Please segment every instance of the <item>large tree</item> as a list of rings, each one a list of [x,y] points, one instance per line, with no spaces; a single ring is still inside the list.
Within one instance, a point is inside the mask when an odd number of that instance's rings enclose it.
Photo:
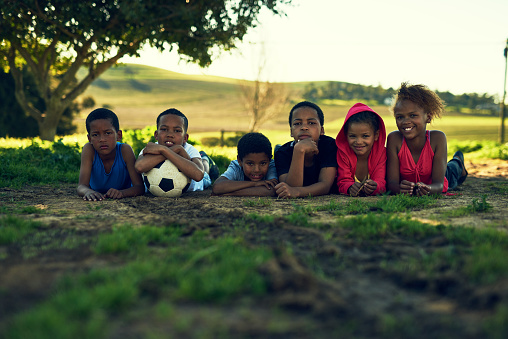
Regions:
[[[100,75],[116,63],[123,55],[139,56],[139,52],[146,44],[161,50],[176,48],[182,57],[203,67],[211,64],[214,49],[230,50],[243,38],[249,28],[257,25],[257,17],[264,7],[276,14],[281,14],[279,6],[287,4],[292,0],[82,0],[78,1],[60,0],[0,0],[0,65],[9,69],[15,80],[15,95],[23,110],[36,119],[42,140],[54,140],[56,128],[64,110]],[[23,66],[33,75],[38,91],[45,103],[45,111],[38,110],[27,97],[29,93],[25,90],[22,74]],[[86,76],[76,82],[78,70],[84,67],[88,70]]]

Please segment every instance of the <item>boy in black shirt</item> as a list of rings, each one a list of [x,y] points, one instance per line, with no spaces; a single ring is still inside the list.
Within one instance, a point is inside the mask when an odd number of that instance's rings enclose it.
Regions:
[[[275,162],[280,183],[274,187],[279,198],[289,198],[324,195],[329,193],[335,181],[337,170],[337,147],[333,138],[324,135],[324,116],[322,111],[316,104],[304,101],[299,103],[292,108],[289,115],[289,120],[291,135],[295,140],[281,146],[275,153]]]

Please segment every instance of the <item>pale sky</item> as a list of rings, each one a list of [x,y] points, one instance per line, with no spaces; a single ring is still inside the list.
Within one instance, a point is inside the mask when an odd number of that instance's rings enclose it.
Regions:
[[[474,92],[496,94],[501,98],[503,93],[505,62],[503,53],[508,37],[508,0],[426,0],[357,0],[293,0],[293,6],[286,8],[287,17],[278,17],[266,12],[261,15],[259,27],[250,30],[236,51],[219,53],[209,68],[203,69],[180,60],[176,52],[160,52],[148,49],[143,51],[139,59],[123,58],[122,62],[146,64],[181,73],[215,75],[233,78],[253,80],[257,75],[261,45],[266,51],[266,66],[265,79],[272,81],[292,82],[301,81],[342,81],[366,85],[378,85],[397,88],[403,80],[415,84],[424,84],[435,90],[448,91],[457,94]]]

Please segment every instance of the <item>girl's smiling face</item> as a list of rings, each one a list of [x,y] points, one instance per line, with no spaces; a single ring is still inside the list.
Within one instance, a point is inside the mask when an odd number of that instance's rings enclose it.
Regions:
[[[406,139],[411,139],[415,137],[420,135],[424,135],[426,131],[426,124],[430,122],[430,117],[424,111],[421,107],[417,105],[413,102],[408,100],[402,100],[395,105],[394,110],[394,114],[396,121],[397,127],[402,134]]]
[[[354,122],[349,125],[348,130],[346,136],[350,147],[358,157],[368,157],[373,146],[375,142],[379,137],[379,131],[374,131],[374,128],[371,124],[362,122]]]

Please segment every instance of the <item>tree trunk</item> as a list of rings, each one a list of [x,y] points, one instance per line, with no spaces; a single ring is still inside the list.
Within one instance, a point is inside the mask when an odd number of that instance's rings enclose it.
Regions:
[[[61,117],[66,107],[60,104],[61,107],[53,108],[54,109],[48,108],[44,114],[42,114],[42,119],[38,120],[39,135],[42,140],[54,141],[56,135],[57,127],[59,123]]]

